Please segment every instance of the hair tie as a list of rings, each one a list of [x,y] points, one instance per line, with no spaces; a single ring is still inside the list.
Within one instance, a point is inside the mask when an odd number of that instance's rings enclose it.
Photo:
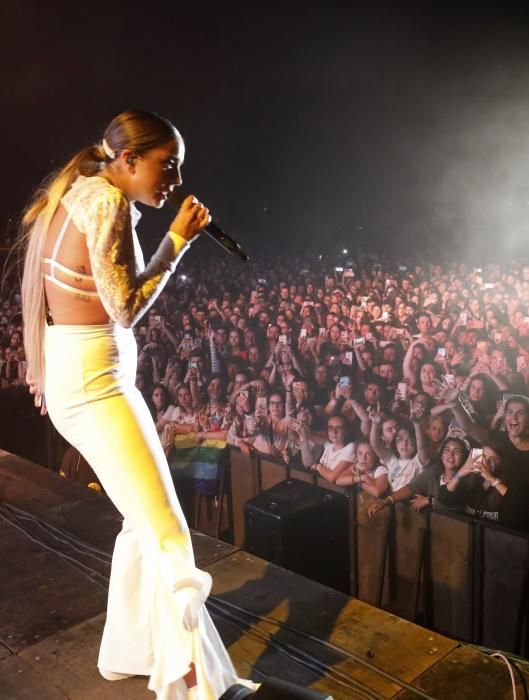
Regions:
[[[107,157],[111,160],[115,159],[116,153],[110,146],[105,138],[103,138],[101,144],[104,152]]]

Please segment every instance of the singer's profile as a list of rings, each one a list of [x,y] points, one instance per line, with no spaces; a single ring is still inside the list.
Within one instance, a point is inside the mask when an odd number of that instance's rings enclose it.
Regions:
[[[133,675],[149,675],[148,687],[162,700],[216,700],[238,679],[229,657],[204,605],[211,588],[210,575],[196,568],[187,524],[175,492],[169,469],[151,414],[135,384],[137,349],[132,327],[154,302],[190,244],[210,222],[209,210],[191,196],[186,197],[150,261],[145,266],[135,227],[140,215],[133,202],[160,209],[173,189],[180,185],[185,143],[172,123],[148,111],[133,110],[118,114],[107,127],[101,141],[82,150],[43,183],[25,210],[21,235],[26,244],[22,289],[25,346],[28,360],[27,382],[42,413],[47,409],[56,429],[85,457],[124,519],[113,553],[106,622],[98,660],[99,672],[108,680],[118,680]]]

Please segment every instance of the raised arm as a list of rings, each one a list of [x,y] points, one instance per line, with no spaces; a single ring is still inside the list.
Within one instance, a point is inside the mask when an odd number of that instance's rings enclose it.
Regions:
[[[410,344],[404,358],[403,365],[403,375],[404,379],[408,379],[410,382],[410,386],[415,386],[416,380],[416,376],[411,367],[413,356],[414,349],[418,342],[417,340],[410,343]]]
[[[392,451],[384,445],[381,439],[382,417],[380,410],[371,412],[371,421],[370,442],[373,449],[382,462],[387,463],[393,455]]]
[[[351,400],[351,403],[354,410],[360,421],[360,428],[363,435],[369,437],[370,433],[371,423],[368,412],[360,402],[355,400]]]
[[[221,373],[222,368],[222,364],[217,349],[215,339],[215,331],[210,328],[208,332],[209,348],[210,352],[211,370],[213,374],[217,374]]]
[[[417,448],[417,454],[420,462],[424,466],[433,455],[436,448],[429,442],[427,440],[423,430],[421,421],[424,413],[423,409],[418,408],[414,410],[411,410],[410,415],[413,423]]]

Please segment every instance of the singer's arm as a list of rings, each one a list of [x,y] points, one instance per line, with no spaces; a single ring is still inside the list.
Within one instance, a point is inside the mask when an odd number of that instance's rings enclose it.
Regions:
[[[91,265],[97,289],[104,307],[112,320],[125,327],[131,327],[154,302],[162,290],[181,257],[190,245],[183,237],[172,231],[165,235],[157,250],[144,270],[137,274],[129,202],[119,190],[113,188],[102,192],[103,196],[95,198],[92,209],[84,221],[74,220],[79,229],[85,231]]]

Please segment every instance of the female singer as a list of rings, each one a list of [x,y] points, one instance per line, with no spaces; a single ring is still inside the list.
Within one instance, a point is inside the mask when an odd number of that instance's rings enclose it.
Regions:
[[[111,121],[100,144],[83,149],[46,181],[27,208],[23,221],[26,250],[22,287],[25,345],[28,357],[28,385],[43,413],[47,409],[56,428],[86,458],[125,520],[114,549],[106,622],[98,662],[101,674],[110,681],[137,674],[150,676],[149,687],[162,700],[214,700],[237,680],[232,664],[204,605],[211,588],[211,577],[195,567],[189,531],[175,493],[167,463],[150,412],[135,384],[137,346],[131,328],[153,303],[191,242],[210,221],[208,210],[192,196],[187,197],[146,267],[134,228],[140,216],[134,201],[160,209],[171,191],[181,184],[180,170],[184,156],[184,143],[177,129],[168,121],[146,111],[126,111]]]

